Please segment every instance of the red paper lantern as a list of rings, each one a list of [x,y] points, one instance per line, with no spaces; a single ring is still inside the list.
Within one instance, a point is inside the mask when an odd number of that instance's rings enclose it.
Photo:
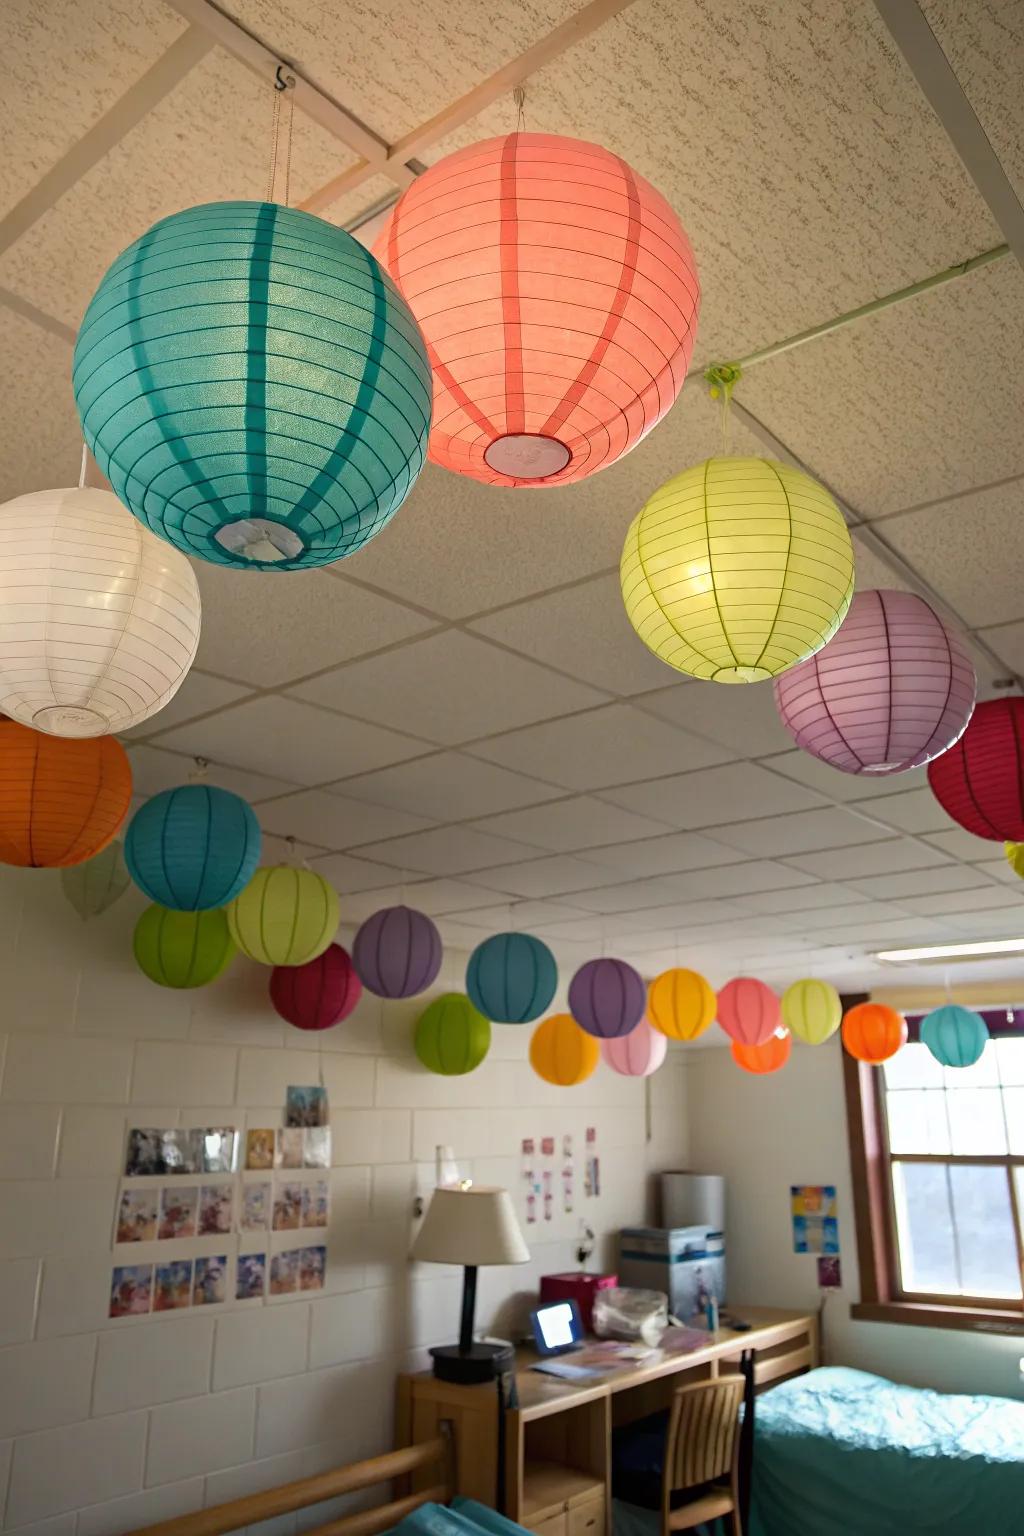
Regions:
[[[547,134],[515,133],[474,144],[434,164],[404,192],[373,250],[398,285],[424,334],[434,378],[434,409],[427,456],[437,464],[487,483],[508,486],[565,484],[603,469],[635,445],[672,406],[684,382],[694,340],[700,294],[692,248],[678,219],[662,196],[618,156],[595,144]]]
[[[957,743],[928,766],[928,781],[935,797],[946,812],[965,829],[979,837],[1000,842],[1024,841],[1024,699],[1010,696],[978,704],[966,730]]]
[[[907,1040],[908,1026],[904,1016],[887,1005],[867,1002],[856,1005],[845,1014],[842,1024],[842,1041],[847,1052],[857,1059],[871,1065],[878,1065],[895,1055]]]
[[[769,1040],[781,1022],[780,999],[766,984],[754,978],[738,977],[727,983],[717,995],[717,1018],[721,1027],[731,1039],[743,1045],[758,1046]]]
[[[788,1032],[781,1036],[774,1034],[762,1045],[746,1045],[734,1040],[731,1046],[731,1054],[736,1065],[747,1072],[758,1075],[770,1074],[782,1068],[788,1062],[792,1048],[792,1038]]]
[[[354,1010],[362,994],[362,984],[355,972],[349,955],[342,946],[332,943],[323,953],[312,960],[295,967],[275,966],[268,986],[272,1004],[281,1017],[297,1028],[310,1031],[324,1030],[340,1022]]]

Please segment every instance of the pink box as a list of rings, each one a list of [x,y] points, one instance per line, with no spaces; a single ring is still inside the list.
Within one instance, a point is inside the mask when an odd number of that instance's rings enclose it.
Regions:
[[[542,1276],[540,1283],[540,1299],[541,1305],[567,1299],[576,1301],[585,1332],[592,1333],[592,1314],[595,1296],[599,1290],[617,1287],[619,1278],[613,1274],[595,1274],[577,1271],[561,1274]]]

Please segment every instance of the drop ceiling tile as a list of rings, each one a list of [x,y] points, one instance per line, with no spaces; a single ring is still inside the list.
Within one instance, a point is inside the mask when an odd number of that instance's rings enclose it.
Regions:
[[[475,824],[482,830],[525,841],[552,852],[568,852],[599,847],[604,844],[631,842],[667,831],[665,825],[650,818],[638,815],[589,796],[579,796],[573,798],[491,817]]]
[[[574,896],[574,904],[587,911],[610,914],[630,912],[640,909],[664,906],[679,900],[684,892],[674,877],[656,877],[648,879],[611,884],[581,892]]]
[[[949,818],[928,787],[870,798],[858,802],[858,809],[866,815],[904,832],[916,834],[940,831],[949,828]],[[899,775],[893,782],[897,784],[903,776]]]
[[[341,851],[374,841],[421,830],[432,824],[426,819],[388,808],[370,806],[362,802],[317,790],[305,790],[263,803],[258,808],[259,819],[264,828],[284,837],[293,836],[305,838],[328,850]]]
[[[638,878],[745,861],[744,853],[697,833],[671,832],[656,837],[603,848],[592,848],[587,851],[588,861],[601,865],[623,877]]]
[[[608,872],[585,861],[567,856],[555,856],[491,868],[473,876],[472,882],[488,889],[526,898],[539,898],[561,896],[571,897],[572,905],[580,905],[574,893],[609,883]]]
[[[910,911],[923,915],[946,915],[955,920],[966,912],[976,911],[1007,910],[1014,897],[1001,885],[990,883],[972,888],[933,893],[917,894],[904,898],[901,904]]]
[[[903,902],[904,898],[923,896],[940,892],[968,890],[981,887],[987,883],[982,875],[959,864],[948,864],[940,868],[916,869],[899,873],[873,875],[869,878],[849,880],[850,888],[866,896],[876,896],[882,900],[889,899]]]
[[[845,847],[855,844],[881,840],[887,836],[886,829],[872,825],[861,818],[837,808],[828,807],[816,810],[794,813],[717,828],[715,834],[718,839],[746,853],[761,857],[769,857]]]
[[[185,753],[202,755],[214,761],[243,765],[303,786],[317,785],[419,755],[425,750],[423,744],[405,736],[289,699],[273,695],[257,698],[198,722],[173,729],[161,738],[161,744]]]
[[[794,856],[788,861],[797,868],[821,877],[853,882],[862,877],[910,871],[919,871],[948,862],[947,856],[922,843],[903,838],[895,838],[835,852],[821,852]],[[922,875],[922,881],[930,878]]]
[[[896,777],[881,779],[871,775],[857,775],[840,772],[814,757],[799,750],[794,750],[781,756],[762,759],[762,766],[815,790],[829,799],[841,802],[849,802],[877,796],[881,787],[895,783]],[[897,776],[901,791],[919,788],[927,784],[926,770],[922,768],[908,771]]]
[[[565,915],[557,922],[537,927],[538,936],[551,945],[563,941],[578,941],[599,946],[612,938],[612,923],[596,914],[584,915]]]
[[[535,772],[545,779],[578,790],[587,790],[726,761],[732,754],[642,713],[631,705],[615,704],[584,714],[506,734],[472,746],[473,754],[525,772]],[[648,807],[626,805],[643,813]]]
[[[658,817],[683,829],[729,826],[736,821],[816,807],[821,803],[819,797],[750,763],[732,763],[711,769],[679,774],[604,792],[604,797],[627,808]]]
[[[855,568],[855,590],[888,589],[907,591],[914,590],[898,571],[894,571],[882,551],[854,528],[851,535],[854,550]],[[875,533],[885,531],[879,528]]]
[[[883,915],[878,921],[859,924],[855,928],[841,925],[836,928],[823,928],[816,933],[815,938],[823,943],[839,943],[867,948],[885,949],[898,945],[942,943],[956,937],[955,930],[946,924],[919,917],[908,917],[894,921],[886,921]]]
[[[849,934],[888,922],[901,920],[910,915],[907,911],[879,900],[871,901],[864,900],[859,902],[851,901],[844,905],[824,908],[820,910],[788,915],[787,922],[792,925],[801,924],[807,937],[817,939],[825,930],[842,935],[844,927]],[[800,931],[794,927],[791,931]]]
[[[133,776],[134,793],[147,798],[166,789],[187,783],[196,771],[196,763],[189,757],[148,745],[134,745],[129,743],[127,748]],[[251,803],[270,796],[285,793],[294,787],[289,782],[230,766],[211,758],[206,773],[206,782],[237,794]]]
[[[78,484],[81,453],[81,435],[70,386],[71,349],[68,343],[0,304],[0,354],[4,362],[0,374],[0,502],[53,486],[73,486]]]
[[[662,906],[616,914],[614,921],[622,932],[638,932],[653,925],[660,929],[670,929],[677,937],[685,931],[700,929],[704,938],[704,930],[719,927],[725,932],[736,933],[736,924],[745,921],[749,916],[738,904],[721,900],[675,901]]]
[[[696,680],[647,694],[636,702],[638,707],[732,750],[742,757],[753,758],[792,749],[792,739],[779,719],[771,687],[733,687]]]
[[[465,922],[493,933],[502,931],[537,932],[543,934],[545,924],[560,924],[582,916],[579,909],[565,903],[542,900],[524,900],[514,899],[496,903],[492,893],[485,893],[479,888],[471,888],[474,899],[451,908],[452,912]]]
[[[1010,0],[976,0],[968,7],[959,0],[921,0],[921,7],[1019,197],[1024,200],[1024,104],[1019,85],[1024,72],[1024,25],[1019,7]]]
[[[783,891],[773,890],[745,893],[737,896],[742,905],[756,911],[788,913],[797,913],[844,905],[851,901],[851,892],[849,888],[837,883],[813,882],[806,886]]]
[[[198,664],[221,675],[265,690],[402,641],[431,627],[432,621],[396,602],[320,570],[281,573],[239,571],[194,561],[203,601],[203,622]]]
[[[385,906],[406,905],[434,918],[452,911],[468,921],[475,921],[475,908],[492,905],[494,898],[493,893],[483,891],[480,887],[456,880],[419,878],[396,884],[394,868],[388,867],[383,870],[389,882],[387,888],[375,887],[375,904],[366,909],[362,916]]]
[[[456,744],[512,727],[589,708],[604,702],[604,695],[481,640],[452,629],[340,669],[290,690],[296,697],[410,731],[440,744]]]
[[[367,845],[362,851],[368,857],[397,868],[437,875],[457,875],[472,871],[489,870],[494,866],[517,859],[529,860],[534,851],[527,844],[514,842],[462,826],[448,826]]]
[[[560,797],[565,791],[462,753],[441,752],[349,779],[328,788],[354,798],[446,822],[473,819]]]
[[[977,837],[959,826],[947,827],[946,831],[928,834],[926,840],[929,844],[942,851],[944,855],[970,863],[983,862],[991,858],[993,848],[1001,846],[999,842]]]
[[[130,739],[148,738],[198,716],[216,711],[245,697],[248,692],[246,688],[207,675],[193,667],[189,672],[177,693],[160,712],[123,735]]]
[[[259,865],[268,866],[310,861],[326,852],[322,847],[302,841],[293,841],[264,832],[262,833]]]
[[[1017,621],[979,630],[980,636],[992,649],[1005,664],[1006,670],[1013,674],[1024,675],[1024,621]]]
[[[964,935],[972,940],[1004,938],[1020,938],[1024,932],[1024,924],[1021,913],[1017,909],[964,912],[949,920],[957,935]],[[1016,985],[1020,984],[1020,956],[1013,956],[1016,969],[1006,979]]]
[[[768,860],[762,860],[716,868],[690,872],[673,877],[673,883],[677,885],[685,896],[697,899],[727,896],[743,901],[748,894],[763,891],[783,892],[793,887],[808,886],[815,883],[814,876],[801,870]]]
[[[362,905],[350,912],[346,897],[351,893],[382,892],[394,883],[394,870],[341,852],[327,854],[311,861],[311,866],[329,880],[341,897],[341,922],[362,921]],[[371,907],[372,912],[385,905],[394,904],[379,898]]]

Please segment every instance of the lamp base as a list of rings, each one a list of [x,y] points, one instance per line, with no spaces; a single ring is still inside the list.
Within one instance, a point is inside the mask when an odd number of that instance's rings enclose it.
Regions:
[[[430,1349],[435,1377],[444,1381],[465,1385],[486,1383],[515,1368],[515,1349],[509,1342],[475,1342],[465,1351],[458,1345],[440,1346]]]

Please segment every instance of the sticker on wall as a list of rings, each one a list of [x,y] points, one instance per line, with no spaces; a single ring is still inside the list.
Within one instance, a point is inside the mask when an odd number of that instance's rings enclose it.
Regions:
[[[329,1122],[329,1113],[326,1088],[322,1086],[288,1086],[286,1096],[285,1123],[287,1127],[326,1127]]]
[[[151,1308],[153,1280],[153,1265],[148,1265],[114,1267],[112,1275],[109,1310],[109,1317],[114,1318],[148,1314]]]
[[[563,1138],[562,1153],[563,1157],[562,1176],[563,1213],[571,1214],[574,1208],[574,1182],[573,1139],[570,1134],[564,1134]]]
[[[841,1261],[838,1255],[820,1255],[816,1261],[818,1287],[823,1290],[836,1290],[841,1289]]]
[[[790,1197],[794,1252],[834,1255],[839,1254],[839,1237],[837,1213],[836,1188],[832,1186],[805,1186],[790,1187]]]

